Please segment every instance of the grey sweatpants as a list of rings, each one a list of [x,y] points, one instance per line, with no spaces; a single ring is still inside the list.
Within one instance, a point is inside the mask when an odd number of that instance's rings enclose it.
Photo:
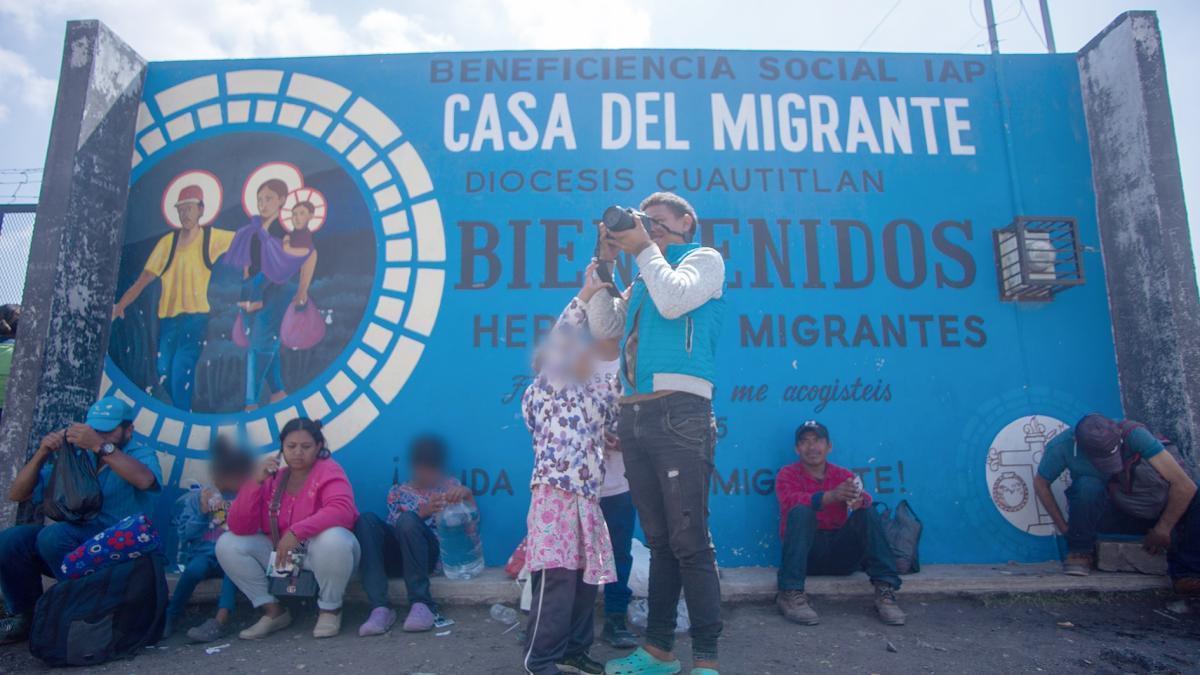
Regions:
[[[358,566],[360,557],[359,543],[350,531],[341,527],[333,527],[322,532],[308,541],[303,567],[313,572],[319,587],[318,604],[320,609],[330,611],[339,609],[342,605],[346,587],[351,576]],[[227,531],[217,540],[216,551],[219,562],[226,574],[249,599],[255,608],[278,601],[269,591],[266,571],[270,556],[274,549],[269,538],[265,534],[239,535]]]

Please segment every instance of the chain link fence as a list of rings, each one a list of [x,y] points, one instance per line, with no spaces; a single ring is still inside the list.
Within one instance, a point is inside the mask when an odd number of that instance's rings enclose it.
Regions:
[[[29,255],[36,208],[36,204],[0,204],[0,304],[21,303]]]

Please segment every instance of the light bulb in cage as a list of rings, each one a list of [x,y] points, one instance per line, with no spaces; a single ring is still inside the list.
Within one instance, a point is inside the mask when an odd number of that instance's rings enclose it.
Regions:
[[[1018,216],[1007,227],[993,231],[1000,297],[1007,301],[1050,301],[1054,295],[1070,287],[1084,283],[1084,278],[1077,223],[1074,218],[1055,217]]]

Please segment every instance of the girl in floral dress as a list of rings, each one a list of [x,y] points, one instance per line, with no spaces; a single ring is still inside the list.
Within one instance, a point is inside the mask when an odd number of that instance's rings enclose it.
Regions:
[[[617,373],[618,348],[615,340],[594,342],[589,335],[585,307],[591,296],[605,286],[589,270],[584,288],[570,301],[538,352],[535,364],[536,377],[522,398],[522,413],[533,438],[535,458],[531,487],[532,496],[528,517],[527,566],[532,576],[533,602],[529,619],[525,671],[534,675],[565,673],[603,673],[603,666],[587,655],[593,641],[593,622],[598,585],[616,581],[611,541],[599,504],[598,488],[603,481],[605,436],[615,423],[621,387]]]

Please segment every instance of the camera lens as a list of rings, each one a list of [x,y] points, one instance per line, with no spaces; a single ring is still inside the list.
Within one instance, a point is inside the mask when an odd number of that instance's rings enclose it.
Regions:
[[[622,220],[625,215],[624,210],[618,206],[609,206],[604,212],[602,216],[602,221],[606,228],[610,230],[619,230]]]

